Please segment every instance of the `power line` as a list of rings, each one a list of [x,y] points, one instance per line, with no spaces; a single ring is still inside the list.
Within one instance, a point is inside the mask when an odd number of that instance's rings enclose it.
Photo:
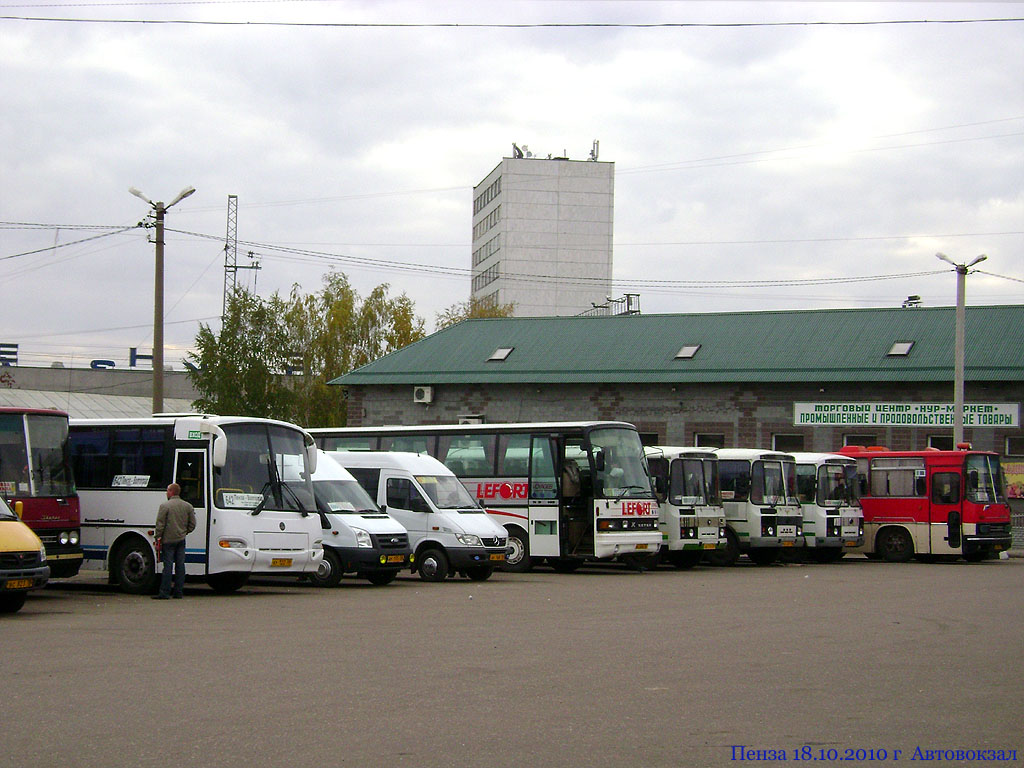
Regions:
[[[45,22],[111,24],[133,24],[313,28],[374,29],[640,29],[727,28],[813,27],[817,26],[836,27],[886,26],[895,25],[947,25],[1009,23],[1023,22],[1024,18],[908,19],[847,21],[716,22],[554,22],[506,23],[490,22],[467,23],[453,22],[301,22],[168,19],[149,20],[145,19],[105,19],[42,17],[2,15],[0,20]]]
[[[108,237],[122,233],[142,226],[141,224],[129,225],[118,230],[104,233],[81,239],[64,243],[56,243],[47,247],[0,257],[0,261],[12,259],[35,254],[54,251],[59,248],[63,248]]]

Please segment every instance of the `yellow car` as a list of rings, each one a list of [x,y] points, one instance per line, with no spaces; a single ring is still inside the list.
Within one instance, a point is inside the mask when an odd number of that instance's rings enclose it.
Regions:
[[[43,587],[49,579],[50,570],[46,562],[45,547],[37,536],[10,508],[4,500],[0,497],[0,613],[14,613],[22,607],[30,590]]]

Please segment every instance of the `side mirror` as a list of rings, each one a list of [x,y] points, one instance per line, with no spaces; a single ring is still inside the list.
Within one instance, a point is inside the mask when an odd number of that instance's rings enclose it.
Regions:
[[[24,505],[22,501],[16,501],[14,505],[14,510],[16,514],[19,519],[23,519],[23,515]]]
[[[595,468],[597,472],[604,472],[606,467],[604,452],[600,450],[596,452],[594,457],[595,461]]]

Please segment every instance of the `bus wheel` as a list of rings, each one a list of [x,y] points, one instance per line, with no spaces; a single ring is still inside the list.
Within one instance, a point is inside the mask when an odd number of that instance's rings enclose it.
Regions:
[[[671,551],[668,556],[668,561],[676,568],[682,570],[687,570],[691,569],[697,565],[701,558],[701,551],[676,551]]]
[[[20,610],[26,602],[27,593],[23,592],[12,592],[12,593],[0,595],[0,613],[14,613]]]
[[[376,586],[383,586],[389,584],[397,578],[398,572],[397,570],[391,570],[389,571],[376,571],[365,574],[365,576],[370,583]]]
[[[890,528],[880,534],[877,549],[887,562],[908,562],[914,554],[914,546],[909,532],[902,528]]]
[[[488,565],[482,566],[474,566],[466,568],[465,572],[467,577],[471,580],[476,581],[485,581],[490,578],[493,572],[493,567]]]
[[[738,539],[732,529],[726,528],[726,547],[723,549],[717,549],[707,554],[709,562],[713,565],[722,567],[735,565],[740,557]]]
[[[111,564],[111,570],[122,590],[131,594],[147,594],[155,591],[158,581],[152,549],[148,543],[138,538],[134,538],[119,546]]]
[[[309,577],[313,585],[320,587],[335,587],[342,581],[343,571],[339,557],[332,549],[325,547],[322,558],[315,571]]]
[[[212,589],[219,594],[227,594],[232,593],[240,589],[247,582],[249,574],[244,572],[224,572],[226,573],[212,574],[208,575],[207,582]]]
[[[424,581],[433,582],[441,582],[445,580],[449,573],[449,564],[444,552],[438,549],[428,548],[420,553],[417,558],[419,575]]]
[[[766,566],[775,563],[779,558],[779,550],[776,548],[756,548],[748,551],[747,554],[751,561],[760,566]]]
[[[520,529],[512,527],[508,529],[508,541],[509,553],[502,569],[509,572],[522,573],[528,572],[531,568],[528,535]]]

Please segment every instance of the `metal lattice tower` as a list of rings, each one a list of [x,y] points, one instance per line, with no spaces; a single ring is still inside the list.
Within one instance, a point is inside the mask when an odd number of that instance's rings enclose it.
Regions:
[[[222,305],[222,325],[226,317],[227,301],[237,288],[237,274],[239,269],[259,270],[260,266],[257,260],[246,266],[239,267],[237,261],[237,213],[238,199],[237,195],[228,195],[227,224],[225,243],[224,278]],[[253,253],[249,251],[248,257],[253,260]]]

